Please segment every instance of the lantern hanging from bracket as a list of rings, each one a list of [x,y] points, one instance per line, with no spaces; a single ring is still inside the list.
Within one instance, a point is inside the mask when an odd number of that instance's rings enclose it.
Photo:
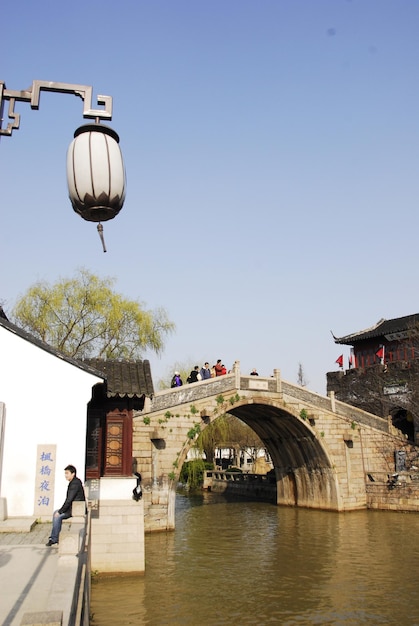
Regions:
[[[119,136],[114,130],[104,124],[85,124],[75,131],[73,140],[68,149],[67,156],[67,180],[70,200],[74,211],[87,221],[98,222],[98,231],[101,239],[104,253],[106,250],[103,235],[103,227],[101,223],[114,218],[122,208],[125,199],[126,183],[125,172],[122,155],[119,145]]]

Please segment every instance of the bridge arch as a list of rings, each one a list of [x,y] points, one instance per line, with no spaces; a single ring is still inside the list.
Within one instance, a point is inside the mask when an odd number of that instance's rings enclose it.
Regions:
[[[285,408],[268,399],[251,397],[243,399],[228,412],[242,420],[259,436],[270,455],[275,469],[277,488],[277,504],[283,504],[336,510],[338,501],[338,487],[330,458],[325,448],[307,421],[303,419],[291,408]]]
[[[277,504],[290,505],[337,510],[338,506],[338,487],[332,464],[326,450],[307,421],[296,415],[292,408],[287,409],[266,398],[257,398],[253,397],[248,398],[244,397],[227,411],[248,425],[259,437],[268,451],[274,465],[277,489]],[[183,464],[189,451],[193,446],[193,440],[182,451],[179,463]],[[205,429],[214,419],[202,422],[201,430]],[[176,490],[175,482],[171,489]]]

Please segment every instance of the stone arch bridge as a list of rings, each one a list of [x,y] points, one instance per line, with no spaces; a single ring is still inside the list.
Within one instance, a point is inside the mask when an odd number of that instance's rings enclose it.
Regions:
[[[142,477],[145,524],[145,531],[174,529],[176,485],[182,465],[198,434],[220,415],[227,412],[239,418],[253,429],[263,442],[274,464],[277,489],[277,504],[342,511],[363,509],[374,505],[368,492],[368,486],[375,476],[386,476],[394,471],[394,452],[407,446],[405,437],[386,420],[335,400],[334,396],[326,397],[281,380],[280,371],[274,369],[274,376],[270,378],[241,375],[238,361],[231,374],[160,392],[146,402],[143,411],[134,414],[133,454]]]

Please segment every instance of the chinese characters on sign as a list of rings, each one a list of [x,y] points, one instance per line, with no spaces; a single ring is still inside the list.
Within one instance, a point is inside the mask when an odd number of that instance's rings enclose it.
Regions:
[[[34,515],[40,518],[50,518],[54,509],[54,494],[55,478],[56,456],[56,445],[52,444],[41,444],[37,446],[37,456],[35,486],[35,492]]]
[[[252,378],[249,382],[249,389],[268,390],[268,381],[259,380],[255,380],[252,376]]]

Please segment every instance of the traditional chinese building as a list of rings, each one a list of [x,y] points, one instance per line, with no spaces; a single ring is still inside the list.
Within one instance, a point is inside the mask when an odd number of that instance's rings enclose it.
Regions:
[[[133,490],[136,486],[136,479],[133,474],[137,469],[133,463],[133,413],[143,410],[145,402],[154,394],[149,361],[127,361],[95,359],[83,362],[103,373],[105,380],[93,386],[92,396],[87,408],[86,463],[86,484],[92,506],[92,567],[102,572],[143,572],[145,565],[144,540],[144,506],[142,500],[133,499]]]
[[[38,519],[50,520],[53,510],[60,507],[65,499],[67,484],[64,477],[64,467],[69,464],[75,465],[81,480],[85,479],[86,441],[86,416],[87,406],[92,396],[92,389],[98,384],[104,384],[105,376],[87,364],[68,357],[8,321],[4,313],[0,317],[0,501],[1,505],[0,518],[11,517],[34,517]]]
[[[147,398],[154,394],[149,361],[79,360],[68,357],[9,322],[0,306],[0,523],[10,518],[26,518],[31,525],[35,520],[50,521],[53,511],[61,506],[65,499],[67,484],[64,478],[64,467],[70,463],[76,466],[78,475],[85,484],[88,498],[93,502],[91,556],[92,568],[102,572],[144,572],[144,510],[142,501],[133,499],[133,489],[136,485],[132,455],[132,412],[142,410]]]
[[[351,346],[348,358],[348,370],[344,366],[345,359],[343,353],[337,361],[341,366],[340,371],[327,373],[327,393],[333,391],[337,399],[384,417],[389,416],[396,427],[403,431],[408,439],[419,444],[419,313],[389,320],[381,319],[372,327],[341,337],[334,337],[335,344]]]
[[[49,518],[52,511],[60,506],[65,498],[66,484],[63,478],[64,467],[70,463],[76,466],[81,480],[105,477],[133,477],[132,452],[132,411],[142,410],[146,397],[151,397],[154,392],[149,361],[128,361],[93,359],[77,360],[66,356],[10,322],[1,308],[0,313],[0,400],[2,406],[0,425],[0,497],[7,497],[8,516],[36,516]],[[43,499],[45,514],[41,514],[39,506],[34,508],[34,488],[38,499]],[[41,444],[43,458],[38,458],[38,448]],[[20,437],[23,429],[26,437]]]
[[[129,361],[119,360],[87,359],[82,362],[94,369],[103,373],[105,381],[96,385],[93,389],[92,398],[89,403],[87,413],[86,478],[95,479],[102,477],[128,476],[132,477],[133,473],[132,454],[133,411],[139,411],[143,410],[146,397],[151,398],[154,394],[150,365],[148,360]]]

